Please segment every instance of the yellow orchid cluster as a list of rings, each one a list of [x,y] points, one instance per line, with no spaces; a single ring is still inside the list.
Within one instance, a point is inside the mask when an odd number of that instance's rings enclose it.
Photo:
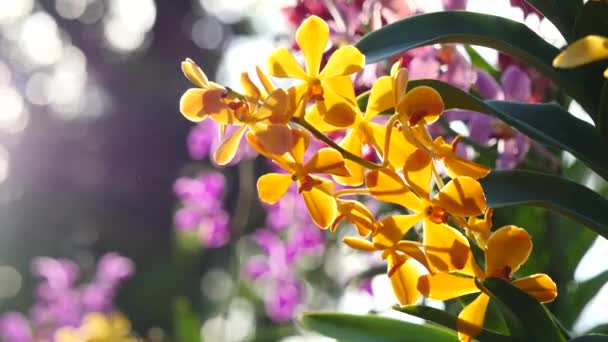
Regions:
[[[82,324],[78,327],[62,327],[55,332],[54,340],[58,342],[135,342],[140,341],[138,338],[131,336],[131,325],[128,319],[121,314],[115,313],[108,315],[101,313],[90,313],[84,317]]]
[[[491,232],[492,209],[487,207],[484,192],[478,179],[487,175],[491,169],[459,157],[455,152],[459,138],[449,144],[441,136],[433,140],[426,126],[438,120],[444,109],[442,98],[433,88],[422,86],[407,90],[408,71],[398,63],[393,66],[389,75],[380,77],[372,87],[365,111],[359,108],[350,76],[364,68],[365,58],[354,46],[343,46],[332,53],[321,71],[322,59],[329,36],[328,25],[320,18],[311,15],[297,30],[296,41],[304,57],[305,70],[287,49],[279,48],[270,55],[267,69],[270,76],[299,80],[289,89],[278,88],[260,67],[255,70],[262,87],[254,84],[245,72],[241,77],[243,92],[239,93],[211,82],[192,60],[182,62],[183,73],[197,87],[186,91],[180,102],[181,113],[191,121],[214,120],[219,126],[221,136],[228,126],[239,126],[231,136],[226,137],[212,156],[217,164],[224,165],[232,161],[243,135],[255,150],[278,165],[285,173],[267,173],[257,180],[259,198],[266,203],[277,203],[295,181],[315,224],[321,228],[335,230],[343,220],[357,227],[360,237],[346,237],[343,242],[353,249],[379,253],[388,265],[388,275],[397,298],[402,305],[415,304],[421,296],[443,300],[481,291],[475,285],[474,278],[500,277],[508,280],[541,302],[551,301],[557,294],[556,286],[547,275],[539,274],[516,280],[511,276],[529,256],[532,246],[531,239],[525,230],[510,225]],[[460,313],[459,337],[467,342],[481,331],[489,296],[482,294]],[[402,207],[406,213],[379,219],[360,201],[348,198],[354,195],[367,195]],[[471,250],[470,240],[485,251],[485,272],[476,262]],[[422,226],[421,241],[404,240],[405,235],[416,225]],[[307,158],[310,140],[317,138],[328,144]],[[381,162],[373,163],[363,158],[364,147],[373,149]],[[327,133],[341,132],[345,135],[338,144],[328,138]],[[450,177],[447,183],[440,177],[442,169]],[[383,124],[380,114],[393,113]]]

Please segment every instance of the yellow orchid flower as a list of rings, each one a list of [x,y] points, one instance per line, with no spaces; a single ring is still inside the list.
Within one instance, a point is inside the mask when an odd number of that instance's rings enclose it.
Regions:
[[[553,66],[557,68],[572,68],[576,67],[604,59],[608,59],[608,37],[596,35],[589,35],[576,41],[570,45],[563,51],[554,58],[553,62]],[[608,67],[604,72],[604,77],[608,79]]]
[[[339,145],[346,150],[361,158],[363,154],[363,149],[367,145],[377,150],[380,155],[389,160],[388,165],[395,167],[402,168],[405,160],[416,148],[412,145],[400,134],[393,135],[390,143],[389,156],[385,157],[383,155],[385,136],[387,129],[386,125],[371,121],[379,114],[394,107],[392,96],[392,79],[387,76],[381,76],[372,86],[365,112],[361,112],[354,97],[354,88],[351,92],[353,97],[340,97],[335,105],[326,100],[324,104],[336,107],[349,108],[344,110],[334,110],[335,113],[347,111],[356,113],[353,122],[345,127],[339,127],[333,126],[324,121],[324,117],[320,113],[319,106],[313,106],[307,113],[305,119],[316,128],[323,132],[331,132],[344,129],[348,129],[344,138],[340,141]],[[356,186],[363,184],[365,170],[363,166],[351,160],[345,160],[352,175],[348,177],[333,177],[337,182],[343,185]],[[389,127],[396,133],[400,130],[396,127]]]
[[[323,115],[328,114],[327,122],[336,126],[343,126],[351,124],[354,119],[355,112],[346,112],[330,115],[332,106],[325,106],[325,100],[329,103],[336,103],[341,96],[345,96],[344,92],[349,90],[347,85],[352,85],[349,75],[362,70],[365,64],[365,56],[358,51],[354,46],[344,46],[337,49],[329,58],[324,68],[320,70],[322,57],[329,39],[329,27],[323,19],[313,15],[304,20],[296,32],[296,41],[304,56],[306,69],[302,68],[288,49],[284,48],[279,48],[272,53],[268,60],[268,71],[273,76],[283,78],[294,78],[305,81],[295,87],[296,103],[303,101],[307,103],[312,101],[318,104]]]
[[[248,131],[252,131],[258,138],[259,143],[263,145],[264,149],[274,154],[280,155],[287,152],[291,146],[291,129],[287,126],[291,113],[287,112],[288,108],[289,96],[283,89],[276,89],[265,98],[264,102],[260,105],[263,94],[250,79],[247,73],[241,73],[241,81],[245,96],[245,100],[235,99],[227,104],[232,113],[231,121],[219,121],[218,124],[240,126],[235,132],[224,138],[213,154],[214,161],[219,165],[227,165],[235,156],[243,136]]]
[[[251,146],[261,154],[272,160],[288,173],[269,173],[262,176],[258,179],[257,186],[260,199],[265,203],[274,204],[287,192],[290,185],[295,181],[314,222],[318,226],[324,229],[329,227],[336,217],[337,211],[337,205],[333,194],[335,185],[328,179],[312,175],[321,173],[331,175],[349,176],[350,173],[345,164],[342,155],[336,150],[329,148],[323,148],[318,151],[304,163],[304,154],[308,147],[309,137],[302,130],[294,129],[292,133],[292,146],[287,153],[280,155],[274,154],[266,149],[256,134],[249,132],[246,137]]]
[[[432,142],[426,145],[430,146],[436,158],[442,161],[449,178],[455,178],[461,176],[466,176],[477,179],[487,176],[491,170],[489,167],[465,159],[457,155],[456,152],[457,145],[460,141],[460,136],[458,136],[453,140],[451,144],[446,143],[443,137],[439,136]]]
[[[343,242],[351,248],[364,251],[382,251],[382,258],[387,260],[387,274],[390,280],[394,292],[400,304],[405,305],[415,304],[421,296],[417,289],[417,285],[419,274],[419,270],[415,263],[407,261],[411,258],[417,261],[425,267],[429,267],[427,259],[419,244],[413,241],[401,240],[419,219],[414,215],[394,215],[378,221],[372,218],[373,232],[371,241],[357,237],[344,237]],[[344,216],[350,220],[354,217],[350,215]],[[358,216],[355,216],[355,225],[357,225]]]
[[[475,284],[474,277],[483,280],[489,277],[497,277],[509,280],[512,284],[542,303],[551,301],[557,296],[557,286],[547,274],[536,274],[515,280],[511,277],[529,257],[532,249],[532,240],[527,231],[515,226],[506,226],[497,230],[488,238],[485,250],[485,272],[481,271],[471,257],[471,266],[458,271],[459,275],[448,273],[431,274],[420,277],[418,284],[418,288],[423,295],[429,298],[440,300],[447,300],[468,294],[481,292]],[[489,299],[488,295],[481,293],[476,299],[465,307],[458,316],[459,320],[458,328],[460,341],[467,342],[480,333],[482,328]]]
[[[457,217],[466,217],[477,216],[483,213],[487,207],[482,187],[475,179],[468,177],[458,177],[453,179],[442,188],[438,193],[431,197],[432,160],[423,150],[418,150],[409,157],[403,172],[408,183],[403,180],[401,176],[394,171],[383,169],[370,171],[366,176],[366,186],[371,195],[380,200],[400,205],[416,213],[415,218],[423,223],[423,242],[427,256],[430,262],[432,272],[454,270],[463,268],[469,256],[469,245],[467,239],[457,230],[447,225],[448,214]]]
[[[181,63],[181,67],[184,74],[188,80],[199,88],[189,88],[180,99],[180,111],[184,117],[191,121],[196,122],[202,121],[208,117],[213,117],[218,120],[223,121],[227,121],[230,115],[228,105],[223,99],[227,90],[216,83],[210,82],[204,72],[191,60],[188,59]]]
[[[90,313],[85,316],[80,327],[62,327],[55,333],[54,340],[58,342],[136,342],[140,340],[130,335],[131,331],[131,325],[128,319],[119,313],[114,313],[107,316],[101,313]]]

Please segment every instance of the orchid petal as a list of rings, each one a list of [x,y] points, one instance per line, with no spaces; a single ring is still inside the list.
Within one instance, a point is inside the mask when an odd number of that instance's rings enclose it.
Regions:
[[[486,199],[482,188],[479,182],[470,177],[458,177],[453,179],[441,189],[439,193],[434,196],[432,203],[444,209],[450,214],[456,216],[476,216],[482,214],[486,208]]]
[[[424,205],[423,201],[411,192],[401,177],[396,172],[386,169],[380,169],[368,172],[365,178],[366,185],[372,196],[382,201],[398,204],[406,208],[412,209],[417,212],[422,212],[424,209]]]
[[[282,47],[277,49],[269,56],[267,70],[268,68],[270,75],[281,78],[295,78],[303,80],[306,80],[308,76],[288,49]]]
[[[512,284],[525,292],[536,299],[538,301],[542,303],[549,302],[555,299],[557,295],[557,287],[555,283],[548,275],[544,274],[535,274],[512,281]]]
[[[272,204],[276,203],[280,199],[285,195],[293,181],[293,180],[290,174],[268,173],[260,177],[257,182],[257,187],[260,200],[265,203]]]
[[[407,261],[401,265],[397,267],[395,271],[389,276],[394,293],[401,305],[411,305],[415,304],[421,296],[417,288],[419,271],[416,265],[411,261]]]
[[[485,256],[486,264],[486,274],[489,276],[497,276],[508,277],[519,269],[522,264],[527,260],[530,255],[532,248],[532,241],[530,235],[524,229],[511,225],[500,228],[491,234],[487,241]]]
[[[365,65],[365,57],[355,46],[345,46],[337,49],[329,58],[325,66],[319,75],[319,79],[326,79],[338,76],[347,76],[362,70]]]
[[[303,199],[310,213],[313,222],[320,228],[325,229],[329,227],[335,219],[337,212],[337,206],[335,198],[331,194],[334,190],[333,183],[326,179],[314,177],[314,179],[322,182],[320,185],[314,186],[311,190],[302,192]]]
[[[460,313],[458,317],[459,321],[457,327],[460,342],[468,342],[481,333],[485,319],[485,316],[490,298],[487,294],[481,293],[478,297],[466,306]]]
[[[596,35],[589,35],[572,43],[553,60],[553,66],[559,68],[572,68],[603,59],[608,58],[608,37],[604,37]]]
[[[465,277],[449,273],[437,273],[424,275],[419,278],[417,288],[427,298],[438,300],[447,300],[473,293],[477,293],[480,292],[475,283],[474,278]]]
[[[238,130],[224,140],[218,147],[215,151],[213,155],[213,161],[217,164],[222,166],[230,163],[236,154],[240,145],[241,140],[248,127],[244,125],[240,127],[239,126]]]
[[[296,32],[296,41],[302,52],[305,59],[306,69],[309,76],[313,77],[317,77],[320,67],[322,57],[329,39],[329,28],[326,22],[322,19],[314,15],[312,15],[303,21]]]

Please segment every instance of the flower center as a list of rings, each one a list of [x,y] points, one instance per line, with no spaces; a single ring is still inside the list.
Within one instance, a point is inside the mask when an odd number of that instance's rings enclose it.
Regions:
[[[433,222],[439,224],[446,223],[448,218],[448,214],[446,210],[440,207],[436,206],[428,206],[425,210],[425,215]]]
[[[308,95],[309,101],[313,102],[314,101],[324,101],[324,90],[319,80],[316,80],[309,83],[308,90]]]

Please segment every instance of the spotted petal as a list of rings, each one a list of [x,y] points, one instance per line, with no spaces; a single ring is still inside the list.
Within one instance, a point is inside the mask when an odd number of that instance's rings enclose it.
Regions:
[[[466,266],[471,254],[468,241],[459,231],[445,224],[438,224],[433,222],[428,219],[424,219],[424,225],[423,242],[429,263],[432,267],[431,272],[446,272],[458,270],[462,270]]]
[[[365,178],[366,185],[371,195],[380,200],[386,202],[394,203],[413,210],[417,212],[422,212],[424,209],[424,205],[423,201],[411,192],[401,177],[395,172],[388,169],[380,169],[368,172]]]
[[[431,180],[432,176],[433,160],[424,150],[415,150],[408,158],[405,164],[404,171],[405,178],[410,186],[416,194],[423,198],[429,198],[430,196]]]
[[[396,215],[390,216],[380,221],[377,232],[373,235],[373,243],[384,248],[389,248],[397,244],[414,225],[422,219],[421,214],[412,214],[410,215]]]
[[[405,115],[410,126],[414,126],[419,123],[430,124],[437,120],[444,109],[444,104],[442,98],[436,90],[427,86],[419,86],[409,91],[397,106],[397,110],[401,115]],[[404,117],[401,121],[406,121]]]
[[[335,199],[331,194],[333,191],[333,183],[326,179],[315,177],[313,179],[321,181],[321,185],[314,186],[311,190],[302,192],[303,199],[309,211],[314,223],[320,228],[325,229],[331,225],[337,214],[337,207]]]
[[[365,57],[355,46],[345,46],[337,49],[329,58],[327,63],[319,75],[319,79],[326,79],[338,76],[347,76],[362,70],[365,65]]]
[[[472,178],[468,177],[457,177],[452,180],[442,188],[438,194],[433,199],[433,204],[440,206],[453,216],[477,216],[484,212],[486,208],[486,199],[482,188],[479,182]]]
[[[533,275],[518,279],[513,281],[512,284],[524,291],[542,303],[549,302],[553,300],[557,295],[557,287],[555,283],[548,275],[544,274],[535,274]]]
[[[401,305],[413,305],[419,300],[420,296],[417,286],[419,271],[416,265],[410,259],[400,266],[390,275],[390,279],[393,290],[398,300]]]
[[[480,291],[477,287],[473,278],[461,276],[449,273],[437,273],[424,275],[419,278],[417,288],[425,297],[437,300],[447,300],[463,296],[472,293],[476,293]]]
[[[462,342],[469,342],[480,333],[483,327],[485,319],[485,316],[490,297],[483,293],[481,293],[478,297],[466,306],[460,313],[458,317],[459,321],[457,327],[459,334],[459,340]]]
[[[273,76],[281,78],[295,78],[303,80],[307,80],[307,76],[305,72],[291,53],[288,49],[282,47],[277,49],[269,56],[268,61],[268,67],[269,73]]]
[[[322,148],[309,159],[304,166],[304,173],[308,174],[311,173],[322,173],[349,177],[350,173],[345,164],[344,159],[338,151],[332,148]]]
[[[489,276],[508,276],[517,271],[520,267],[529,257],[532,249],[532,241],[530,236],[525,229],[510,225],[501,228],[497,230],[488,238],[487,242],[485,255],[486,265],[486,274]]]

